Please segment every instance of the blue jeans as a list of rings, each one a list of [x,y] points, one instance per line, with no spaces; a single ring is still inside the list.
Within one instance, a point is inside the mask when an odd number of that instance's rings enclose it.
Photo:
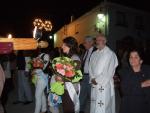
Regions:
[[[38,78],[38,79],[35,86],[36,87],[35,92],[35,112],[34,113],[46,112],[47,108],[46,97],[44,92],[44,88],[45,89],[47,85],[47,80],[46,82],[47,76],[48,75],[45,75],[42,71],[42,69],[39,74],[38,76],[37,74]]]

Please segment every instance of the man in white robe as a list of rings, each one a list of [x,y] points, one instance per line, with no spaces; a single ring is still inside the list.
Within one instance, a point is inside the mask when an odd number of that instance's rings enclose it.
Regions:
[[[115,100],[114,83],[113,78],[115,71],[116,67],[118,66],[118,62],[117,58],[115,54],[110,48],[106,46],[106,39],[104,35],[100,34],[96,37],[96,43],[98,50],[96,50],[92,55],[89,64],[89,68],[90,82],[92,86],[91,91],[91,108],[90,113],[115,113]]]

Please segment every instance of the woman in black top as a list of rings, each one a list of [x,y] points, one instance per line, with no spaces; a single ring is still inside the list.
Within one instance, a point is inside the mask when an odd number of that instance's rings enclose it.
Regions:
[[[123,94],[121,106],[120,113],[150,113],[150,77],[150,66],[143,65],[142,62],[143,62],[141,53],[140,52],[138,49],[134,49],[129,52],[129,62],[130,66],[122,69],[120,70],[121,86],[122,94]]]

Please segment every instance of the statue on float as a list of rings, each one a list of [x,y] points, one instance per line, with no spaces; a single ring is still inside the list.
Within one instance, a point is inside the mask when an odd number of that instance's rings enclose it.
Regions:
[[[52,29],[52,25],[50,21],[41,22],[43,21],[40,19],[35,19],[35,21],[33,23],[34,27],[33,34],[33,38],[10,38],[0,37],[0,54],[8,54],[12,52],[14,50],[33,50],[39,48],[47,48],[48,46],[48,42],[46,41],[41,41],[43,40],[39,41],[39,40],[42,36],[42,29],[45,29],[47,31],[51,31]]]

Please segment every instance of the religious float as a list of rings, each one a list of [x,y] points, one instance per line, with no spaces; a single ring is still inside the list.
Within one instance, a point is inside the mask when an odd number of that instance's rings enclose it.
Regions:
[[[33,23],[35,28],[34,29],[33,34],[33,38],[10,38],[0,37],[0,54],[7,54],[13,51],[14,50],[33,50],[39,48],[44,48],[48,47],[48,42],[46,41],[39,41],[40,38],[42,34],[41,34],[42,29],[45,29],[47,31],[51,31],[52,27],[52,25],[50,21],[41,22],[43,21],[40,19],[35,19],[35,21]]]

